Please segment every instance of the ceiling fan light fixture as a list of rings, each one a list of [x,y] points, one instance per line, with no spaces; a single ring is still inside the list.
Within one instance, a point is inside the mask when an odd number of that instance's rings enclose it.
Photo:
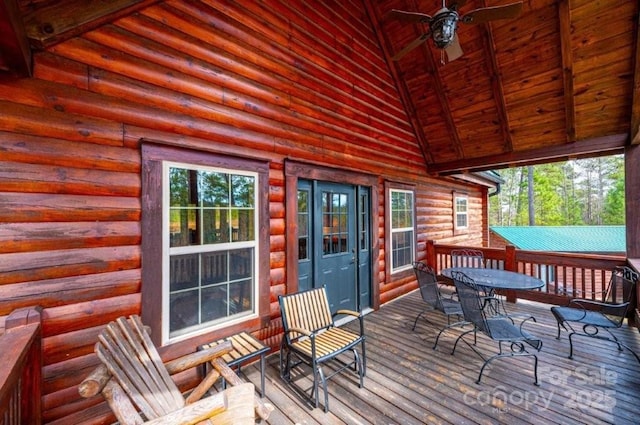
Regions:
[[[453,10],[449,10],[445,9],[437,13],[429,24],[432,35],[432,38],[436,47],[443,49],[450,45],[455,35],[458,20],[459,16],[457,12]]]

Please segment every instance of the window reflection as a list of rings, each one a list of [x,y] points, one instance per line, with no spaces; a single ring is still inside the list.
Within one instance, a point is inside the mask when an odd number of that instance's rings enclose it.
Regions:
[[[178,167],[169,167],[168,179],[169,189],[168,211],[169,227],[170,264],[169,283],[169,324],[170,336],[180,335],[190,328],[228,319],[239,314],[252,313],[255,308],[254,292],[255,278],[254,262],[257,245],[255,224],[256,218],[256,176],[208,170],[197,170]],[[189,253],[185,254],[184,248],[188,248]]]

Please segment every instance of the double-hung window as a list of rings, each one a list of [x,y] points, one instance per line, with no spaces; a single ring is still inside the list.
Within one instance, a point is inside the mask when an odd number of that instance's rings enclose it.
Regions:
[[[464,230],[468,228],[468,197],[464,195],[456,194],[454,192],[454,229],[457,231]]]
[[[391,188],[388,193],[390,201],[389,205],[390,217],[391,273],[406,270],[411,268],[415,257],[415,239],[414,198],[414,192],[410,190],[392,189]]]
[[[168,316],[166,321],[170,338],[204,327],[225,322],[255,313],[257,237],[256,190],[257,174],[249,172],[165,162],[164,188],[166,205],[165,233],[168,239],[163,264],[166,268],[164,310]]]

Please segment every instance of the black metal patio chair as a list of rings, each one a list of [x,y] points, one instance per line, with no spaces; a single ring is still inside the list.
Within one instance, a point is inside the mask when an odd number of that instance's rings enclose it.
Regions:
[[[465,248],[452,250],[450,254],[452,267],[488,268],[488,260],[485,259],[483,251],[475,249]],[[506,313],[502,299],[492,290],[482,286],[478,286],[479,291],[483,300],[483,306],[491,308],[494,314]],[[500,310],[502,306],[502,313]]]
[[[484,360],[476,383],[480,383],[484,371],[487,365],[495,359],[512,357],[529,356],[534,357],[534,369],[535,385],[539,385],[537,372],[538,360],[536,353],[527,351],[527,345],[539,352],[542,347],[542,341],[532,334],[523,329],[523,325],[530,319],[522,321],[519,326],[514,324],[512,320],[504,316],[487,316],[487,311],[483,307],[483,300],[474,281],[462,272],[454,271],[452,277],[457,290],[459,300],[461,304],[465,319],[473,324],[473,328],[461,334],[456,340],[452,352],[454,354],[459,341],[463,341]],[[498,343],[499,352],[487,358],[476,348],[476,340],[478,331]],[[463,338],[470,333],[474,333],[474,343],[470,344]]]
[[[627,267],[616,267],[613,271],[601,302],[595,299],[577,298],[571,299],[567,306],[562,307],[558,306],[551,307],[551,311],[557,321],[558,332],[556,337],[560,340],[561,327],[569,333],[569,343],[570,347],[569,358],[573,359],[573,336],[583,336],[616,343],[619,351],[626,349],[632,353],[640,363],[640,357],[629,347],[621,342],[610,330],[621,327],[626,316],[631,306],[635,292],[634,288],[638,280],[638,273]]]
[[[439,330],[433,348],[436,348],[441,334],[449,328],[454,327],[462,326],[468,323],[462,319],[463,313],[460,303],[456,300],[450,297],[443,296],[440,291],[440,282],[438,282],[433,268],[422,262],[414,262],[413,267],[417,278],[422,299],[426,303],[426,307],[416,316],[412,329],[415,330],[419,318],[424,315],[425,320],[432,325],[438,327],[434,323],[430,322],[424,313],[432,311],[439,311],[447,316],[447,325]],[[458,320],[454,323],[451,323],[451,316],[456,316]]]

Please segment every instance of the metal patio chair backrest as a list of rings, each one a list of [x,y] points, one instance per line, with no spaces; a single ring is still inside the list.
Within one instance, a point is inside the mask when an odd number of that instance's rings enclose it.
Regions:
[[[433,268],[422,262],[414,262],[413,267],[417,278],[422,299],[426,303],[434,309],[442,311],[442,305],[440,292],[438,286],[438,282]]]
[[[483,252],[481,250],[467,249],[457,249],[451,251],[451,259],[452,267],[463,267],[484,268],[486,264]]]
[[[452,277],[464,315],[465,320],[471,322],[477,329],[490,335],[490,330],[486,322],[483,297],[480,296],[479,289],[473,280],[463,273],[456,271],[452,271]]]

